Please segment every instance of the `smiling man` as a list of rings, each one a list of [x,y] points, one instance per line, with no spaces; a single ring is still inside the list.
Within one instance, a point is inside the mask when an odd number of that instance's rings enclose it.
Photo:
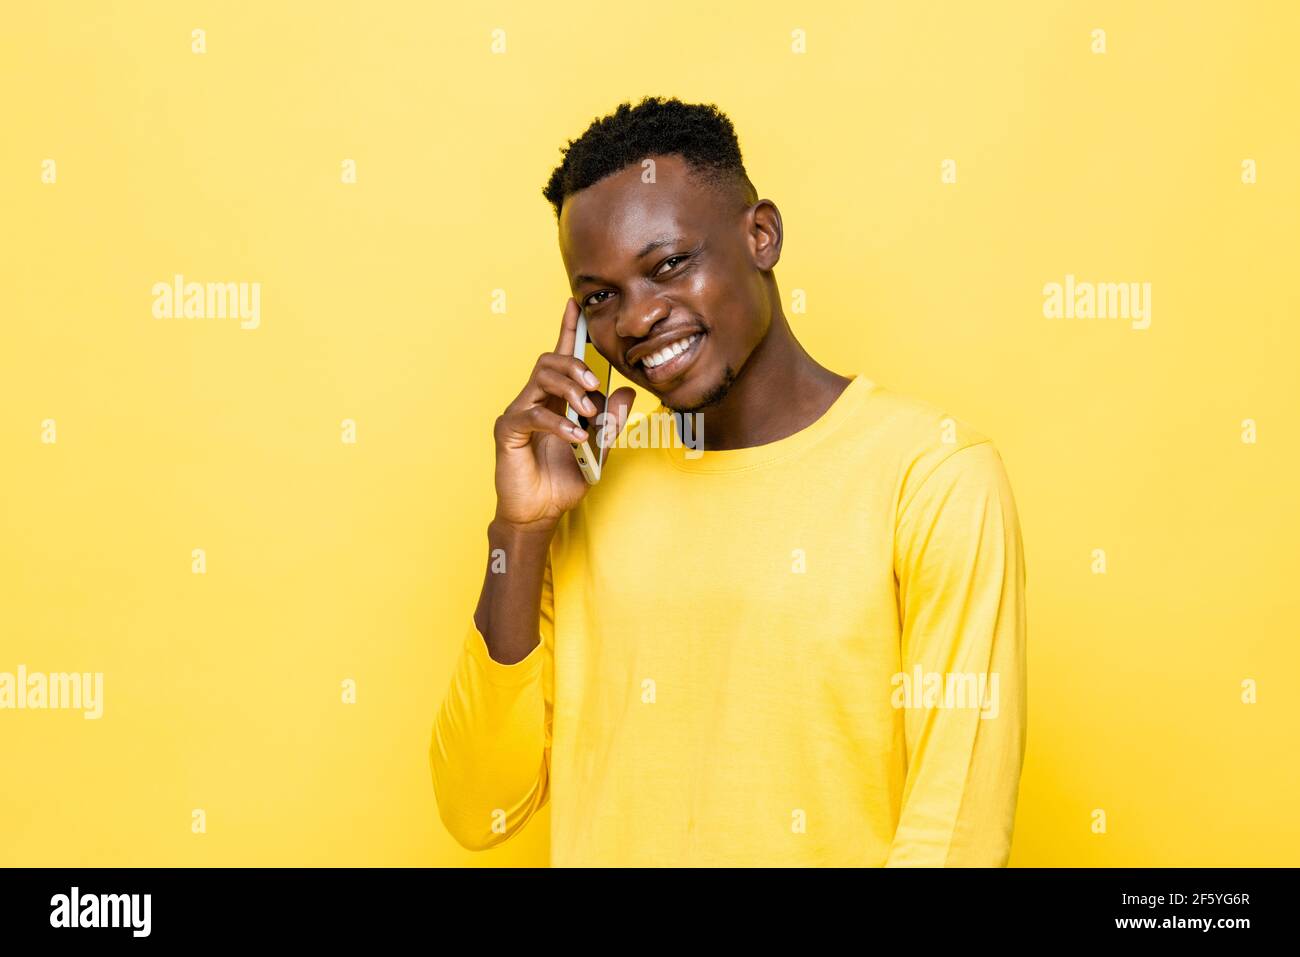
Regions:
[[[434,721],[429,757],[440,818],[462,846],[483,850],[514,836],[549,801],[552,865],[1003,866],[1008,859],[1025,741],[1025,569],[1016,508],[1001,459],[990,440],[937,408],[820,364],[799,344],[783,311],[775,274],[784,238],[780,212],[749,182],[732,125],[715,107],[648,98],[597,121],[568,147],[544,191],[557,214],[560,250],[572,290],[555,349],[540,356],[524,388],[495,422],[497,512],[488,528],[487,568],[474,621],[467,624],[454,677]],[[654,414],[699,413],[703,447],[610,448],[601,483],[588,487],[574,459],[565,402],[581,405],[595,385],[572,352],[580,307],[597,348],[631,383],[659,400]],[[634,387],[610,396],[611,437],[627,422]],[[995,702],[947,693],[943,686],[994,689]]]

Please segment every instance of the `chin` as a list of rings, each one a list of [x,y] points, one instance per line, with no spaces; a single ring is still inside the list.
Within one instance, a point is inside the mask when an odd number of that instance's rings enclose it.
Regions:
[[[676,388],[659,396],[661,402],[672,412],[684,414],[693,414],[707,409],[720,403],[729,391],[735,379],[735,371],[728,365],[721,371],[698,371],[694,376],[690,376]]]

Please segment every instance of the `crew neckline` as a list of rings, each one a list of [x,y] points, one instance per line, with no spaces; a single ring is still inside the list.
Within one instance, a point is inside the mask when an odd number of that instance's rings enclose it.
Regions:
[[[681,471],[703,473],[734,472],[768,465],[805,450],[834,430],[875,387],[875,383],[859,371],[851,375],[848,384],[820,417],[802,429],[778,440],[760,445],[734,449],[696,451],[682,444],[675,419],[672,426],[673,446],[661,445],[660,451],[672,466]],[[667,414],[668,410],[661,401],[651,415]]]

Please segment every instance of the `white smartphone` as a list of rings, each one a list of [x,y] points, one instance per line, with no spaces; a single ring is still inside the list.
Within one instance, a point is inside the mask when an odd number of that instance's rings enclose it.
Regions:
[[[586,394],[596,406],[597,414],[589,417],[566,403],[567,417],[587,431],[588,437],[585,441],[571,443],[579,466],[587,482],[593,486],[600,480],[604,464],[605,451],[597,437],[598,428],[603,423],[612,381],[612,366],[596,349],[589,339],[585,313],[580,312],[574,348],[574,356],[582,360],[600,382],[599,391],[590,391]]]

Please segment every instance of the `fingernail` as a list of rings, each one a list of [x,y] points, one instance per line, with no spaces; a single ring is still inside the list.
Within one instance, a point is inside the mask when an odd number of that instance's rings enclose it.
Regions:
[[[589,415],[593,415],[597,412],[597,408],[593,401],[590,398],[584,397],[582,407],[584,412],[585,412]]]
[[[599,386],[599,381],[595,375],[589,370],[585,370],[583,376],[585,384],[590,388],[595,388]]]

